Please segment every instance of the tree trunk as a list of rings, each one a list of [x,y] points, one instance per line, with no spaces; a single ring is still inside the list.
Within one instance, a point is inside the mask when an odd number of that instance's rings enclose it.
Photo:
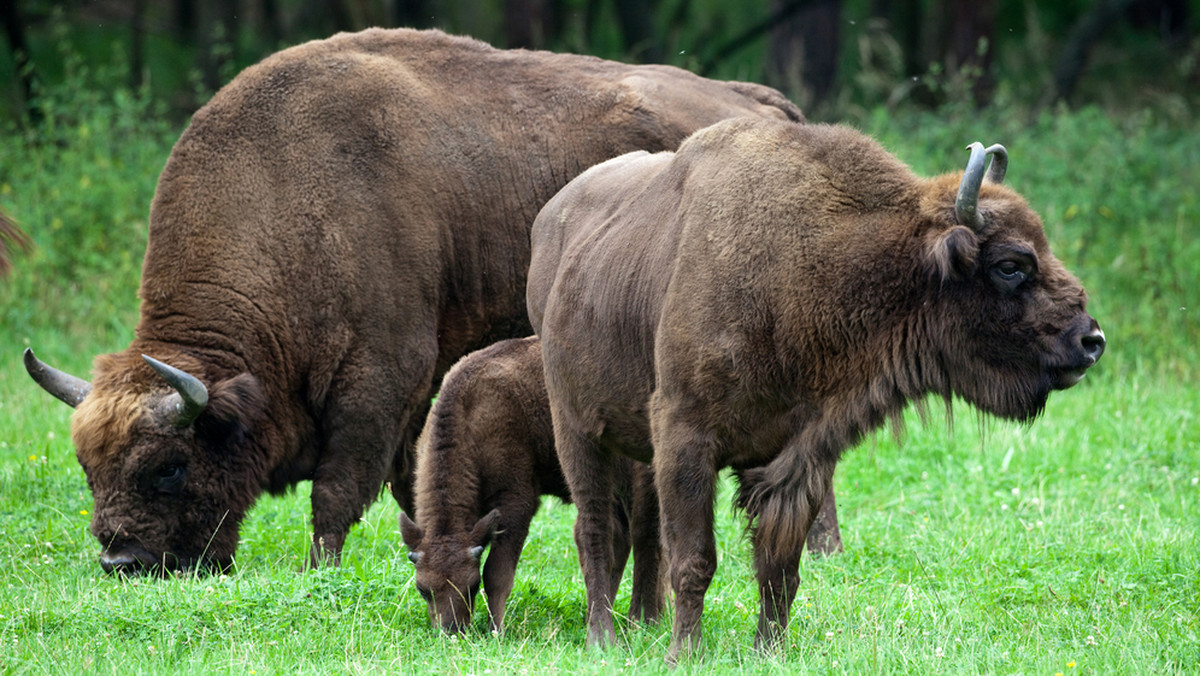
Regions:
[[[396,25],[405,27],[418,28],[429,28],[432,24],[432,17],[427,0],[396,0],[394,12]]]
[[[904,75],[913,76],[924,74],[928,67],[928,61],[923,57],[921,48],[922,6],[920,0],[872,0],[872,16],[886,21],[903,54],[904,62]]]
[[[221,87],[229,65],[234,62],[237,32],[237,0],[215,0],[217,1],[199,3],[199,14],[197,24],[200,32],[199,55],[203,84],[208,91],[215,92]]]
[[[661,63],[664,56],[661,43],[655,39],[654,16],[659,0],[614,0],[614,7],[625,44],[628,57],[636,61],[647,63]]]
[[[131,25],[130,54],[130,86],[135,92],[140,89],[143,83],[145,23],[145,0],[133,0],[132,4],[130,21]]]
[[[810,107],[827,99],[835,87],[840,51],[841,0],[817,0],[806,4],[771,28],[769,36],[767,71],[767,82],[800,101],[801,108]],[[772,12],[778,15],[789,5],[794,3],[787,0],[772,0]]]
[[[1098,0],[1076,23],[1071,29],[1062,52],[1055,66],[1051,88],[1043,98],[1041,105],[1047,105],[1056,101],[1070,98],[1087,63],[1089,51],[1108,29],[1121,18],[1133,3],[1133,0]]]
[[[37,77],[25,37],[24,24],[16,0],[9,0],[2,3],[3,7],[0,11],[0,19],[3,23],[13,57],[15,69],[22,93],[25,110],[29,120],[34,126],[39,125],[44,118],[44,114],[34,96],[34,92],[37,86]]]
[[[990,100],[994,87],[994,81],[991,66],[993,60],[996,0],[937,0],[933,10],[934,30],[931,39],[930,61],[942,61],[947,73],[962,73],[970,69],[973,78],[972,93],[977,104],[981,105]]]
[[[269,47],[271,50],[278,49],[283,41],[283,28],[281,17],[277,0],[262,0],[261,4],[262,24],[268,40],[270,41]]]
[[[504,0],[504,29],[507,48],[518,48],[541,49],[546,48],[555,37],[556,11],[555,3],[550,0]]]

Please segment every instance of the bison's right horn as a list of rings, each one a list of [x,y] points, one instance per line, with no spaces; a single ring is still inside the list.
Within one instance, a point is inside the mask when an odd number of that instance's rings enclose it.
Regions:
[[[29,347],[24,352],[24,364],[27,371],[34,381],[49,393],[74,408],[90,393],[92,386],[89,382],[53,368],[37,359]]]
[[[984,179],[985,167],[988,155],[994,156],[991,166],[986,173],[986,177],[990,182],[998,184],[1002,182],[1006,173],[1008,160],[1006,148],[998,143],[985,149],[981,143],[975,142],[966,147],[971,154],[958,191],[955,207],[957,220],[962,225],[978,230],[984,225],[977,209],[980,189]]]
[[[166,409],[171,417],[171,424],[177,428],[186,428],[197,418],[207,405],[208,395],[206,387],[195,377],[183,371],[143,354],[143,358],[155,371],[161,377],[177,391],[168,402]]]

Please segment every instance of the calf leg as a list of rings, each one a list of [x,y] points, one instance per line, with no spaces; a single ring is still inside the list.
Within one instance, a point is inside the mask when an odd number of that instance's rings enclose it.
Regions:
[[[528,533],[529,525],[539,506],[536,495],[532,501],[506,502],[499,506],[501,520],[497,527],[482,572],[482,581],[487,599],[491,630],[498,632],[502,631],[507,599],[512,591],[516,568]]]

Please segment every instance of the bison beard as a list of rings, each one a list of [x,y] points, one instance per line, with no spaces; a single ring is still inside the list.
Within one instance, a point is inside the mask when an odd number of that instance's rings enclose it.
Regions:
[[[241,518],[263,492],[281,493],[302,480],[312,480],[312,563],[337,562],[348,531],[387,482],[400,505],[411,513],[412,443],[421,427],[436,379],[464,353],[502,338],[529,335],[523,295],[529,258],[529,229],[539,207],[580,170],[632,149],[669,150],[698,128],[735,115],[801,120],[800,112],[776,91],[753,84],[716,82],[670,67],[625,65],[588,57],[492,48],[482,43],[431,31],[373,29],[289,48],[244,71],[195,114],[163,169],[151,208],[137,334],[127,350],[97,359],[91,384],[29,361],[37,381],[76,409],[72,436],[94,497],[93,526],[109,570],[231,563]],[[187,405],[189,395],[142,359],[144,354],[178,369],[209,391],[205,406]],[[215,396],[223,388],[262,409]]]
[[[842,452],[890,418],[898,421],[906,403],[932,395],[963,398],[985,412],[1026,421],[1041,413],[1051,390],[1072,386],[1104,351],[1104,336],[1085,309],[1086,293],[1049,250],[1039,218],[1017,194],[1000,185],[1008,159],[1004,148],[973,145],[966,172],[923,181],[867,137],[847,128],[747,119],[724,121],[694,134],[674,153],[632,153],[594,167],[573,181],[544,207],[535,221],[527,300],[531,322],[542,341],[546,383],[560,461],[579,511],[575,529],[588,597],[588,642],[612,642],[609,529],[601,508],[612,488],[605,482],[614,453],[652,461],[676,609],[670,660],[699,645],[704,594],[717,567],[712,514],[717,471],[730,466],[740,484],[738,499],[751,524],[760,604],[756,644],[778,642],[797,591],[800,553]],[[996,157],[985,182],[986,157]]]

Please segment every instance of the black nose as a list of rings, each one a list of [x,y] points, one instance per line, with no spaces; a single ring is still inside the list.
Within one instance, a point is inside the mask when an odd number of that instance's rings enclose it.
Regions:
[[[1081,344],[1085,353],[1091,360],[1093,364],[1100,358],[1105,349],[1106,341],[1104,333],[1093,320],[1091,329],[1081,337]]]
[[[142,563],[137,557],[130,553],[125,551],[114,553],[106,552],[101,552],[100,561],[101,566],[105,573],[127,576],[136,575],[142,573],[144,568]]]

